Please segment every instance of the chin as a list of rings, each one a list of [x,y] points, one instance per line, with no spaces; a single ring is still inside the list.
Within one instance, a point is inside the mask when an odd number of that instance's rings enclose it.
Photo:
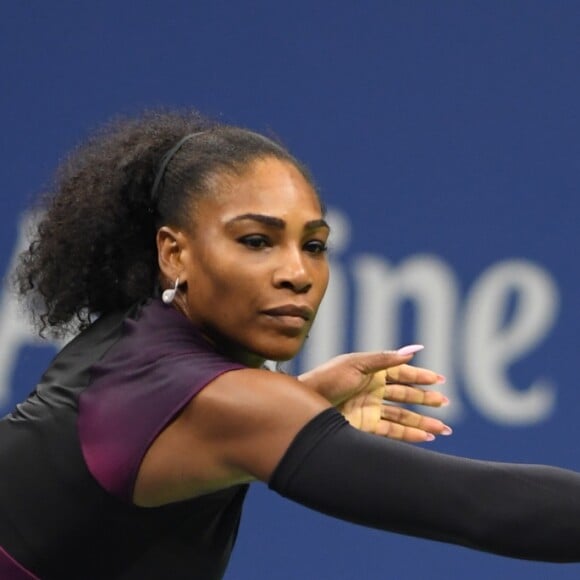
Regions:
[[[250,366],[257,367],[261,366],[265,360],[276,362],[284,362],[293,359],[300,351],[304,344],[306,337],[305,333],[298,336],[285,336],[278,334],[263,335],[249,340],[226,338],[223,334],[213,333],[212,335],[216,343],[220,345],[220,349],[234,359]]]
[[[285,362],[290,360],[297,356],[300,351],[301,347],[290,350],[274,350],[270,349],[265,356],[266,359],[277,362]]]
[[[284,362],[293,359],[300,351],[304,342],[302,339],[298,344],[286,345],[276,348],[269,344],[267,348],[260,349],[256,354],[264,359],[279,362]]]

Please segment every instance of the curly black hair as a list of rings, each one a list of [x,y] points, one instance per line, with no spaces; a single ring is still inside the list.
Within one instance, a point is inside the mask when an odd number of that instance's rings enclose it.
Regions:
[[[272,157],[292,162],[312,184],[308,170],[282,146],[270,139],[248,130],[211,121],[195,111],[149,111],[135,118],[119,118],[107,124],[73,152],[58,168],[52,189],[41,197],[42,217],[35,228],[30,246],[21,255],[14,277],[16,289],[29,307],[40,334],[59,336],[85,328],[95,316],[123,308],[157,293],[159,275],[155,237],[159,225],[168,224],[186,227],[185,219],[197,197],[212,193],[212,177],[221,173],[240,174],[249,163],[259,158]],[[164,155],[184,137],[194,133],[175,154],[164,171],[156,199],[152,199],[151,190]]]

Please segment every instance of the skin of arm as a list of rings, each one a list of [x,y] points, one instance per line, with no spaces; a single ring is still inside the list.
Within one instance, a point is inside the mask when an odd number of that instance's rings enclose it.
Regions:
[[[191,498],[237,484],[258,480],[267,481],[296,435],[312,418],[331,406],[327,400],[292,377],[259,369],[244,369],[225,373],[206,386],[158,436],[145,454],[136,481],[133,498],[136,505],[152,507]]]
[[[405,365],[411,356],[388,352],[378,353],[356,353],[339,357],[298,378],[260,369],[244,369],[223,374],[203,389],[162,432],[153,443],[144,457],[135,486],[134,499],[137,504],[146,506],[159,505],[192,497],[255,479],[267,481],[296,435],[304,425],[334,402],[353,426],[371,433],[409,441],[426,441],[427,430],[444,434],[446,427],[441,421],[395,407],[387,407],[400,415],[384,414],[383,399],[439,406],[445,399],[440,393],[422,390],[405,384],[412,381],[422,384],[436,383],[441,377],[434,372]]]

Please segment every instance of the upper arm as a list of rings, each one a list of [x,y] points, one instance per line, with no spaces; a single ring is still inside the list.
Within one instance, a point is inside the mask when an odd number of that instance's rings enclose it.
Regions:
[[[164,430],[153,443],[144,457],[136,482],[134,501],[145,506],[183,499],[253,479],[267,481],[297,433],[311,418],[330,406],[326,400],[308,389],[293,377],[258,369],[243,369],[223,373],[203,389]]]

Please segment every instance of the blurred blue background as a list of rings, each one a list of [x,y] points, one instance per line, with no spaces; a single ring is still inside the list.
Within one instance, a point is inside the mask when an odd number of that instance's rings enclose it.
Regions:
[[[578,449],[580,394],[575,367],[580,344],[579,252],[580,118],[580,6],[576,1],[348,1],[178,0],[20,2],[4,0],[0,7],[0,103],[2,114],[0,181],[0,269],[6,275],[21,239],[27,208],[65,153],[101,123],[118,114],[133,114],[150,107],[194,107],[211,116],[278,136],[313,171],[334,225],[332,286],[306,350],[292,367],[296,373],[341,351],[395,347],[410,341],[427,345],[415,362],[446,374],[446,388],[453,402],[442,417],[456,429],[453,437],[430,444],[435,450],[481,458],[553,464],[580,470]],[[430,542],[371,531],[315,514],[279,498],[258,485],[251,491],[228,579],[352,579],[378,577],[401,579],[578,578],[579,566],[521,562]],[[30,390],[54,352],[54,345],[35,341],[8,291],[0,296],[0,413],[7,410]]]

